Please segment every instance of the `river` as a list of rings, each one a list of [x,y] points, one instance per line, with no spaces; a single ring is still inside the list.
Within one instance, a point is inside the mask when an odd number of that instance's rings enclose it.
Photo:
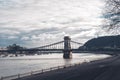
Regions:
[[[63,59],[63,54],[59,54],[55,53],[57,54],[49,54],[41,55],[27,56],[11,57],[0,57],[0,77],[3,76],[7,76],[16,74],[21,73],[29,72],[31,71],[43,69],[57,66],[62,65],[64,65],[76,63],[88,62],[94,60],[102,59],[108,57],[109,57],[109,55],[99,54],[85,53],[73,54],[73,58],[71,59]]]

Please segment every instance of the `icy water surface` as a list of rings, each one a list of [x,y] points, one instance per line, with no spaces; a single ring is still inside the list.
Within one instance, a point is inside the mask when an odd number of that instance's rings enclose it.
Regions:
[[[81,63],[86,61],[88,62],[90,61],[104,58],[109,57],[109,55],[97,54],[79,53],[81,54],[73,54],[73,58],[71,59],[63,59],[63,54],[59,54],[55,53],[57,54],[53,54],[39,55],[29,56],[13,57],[0,57],[0,77],[2,76],[15,75],[13,74],[23,73],[31,71],[43,69],[52,67],[61,65],[65,65],[73,63],[77,63],[81,62]]]

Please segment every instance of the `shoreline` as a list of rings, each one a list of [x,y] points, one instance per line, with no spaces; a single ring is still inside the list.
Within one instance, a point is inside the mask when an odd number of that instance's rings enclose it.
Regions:
[[[81,54],[73,54],[73,59],[66,60],[62,58],[62,55],[64,54],[59,54],[58,53],[54,54],[44,55],[40,56],[42,55],[36,56],[38,55],[32,56],[28,56],[18,57],[14,57],[0,58],[1,62],[0,60],[1,65],[0,72],[1,72],[0,75],[0,80],[2,76],[4,78],[6,77],[20,74],[21,75],[23,76],[20,77],[24,76],[22,74],[30,72],[32,71],[32,72],[44,69],[52,68],[53,67],[65,65],[70,64],[81,63],[86,61],[87,62],[94,60],[101,59],[108,57],[111,57],[108,55],[101,55],[100,53],[100,56],[95,54],[83,54],[85,53]],[[36,65],[31,65],[31,64],[35,64]],[[8,64],[3,64],[6,63]],[[22,67],[23,69],[20,68]]]
[[[56,70],[54,70],[42,73],[42,74],[40,73],[29,76],[24,77],[16,79],[13,80],[81,80],[79,79],[86,80],[95,80],[93,79],[98,77],[96,76],[98,76],[103,73],[104,73],[106,69],[110,67],[110,65],[112,65],[111,61],[112,62],[114,63],[117,59],[118,61],[119,57],[120,56],[111,56],[113,57],[109,57],[101,60],[92,61],[88,63],[83,63],[78,65],[65,68]],[[85,78],[88,77],[88,79]]]

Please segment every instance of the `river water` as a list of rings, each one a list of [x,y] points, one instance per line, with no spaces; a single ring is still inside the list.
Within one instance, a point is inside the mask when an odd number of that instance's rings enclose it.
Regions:
[[[81,53],[77,54],[73,54],[73,58],[71,59],[63,59],[63,54],[59,54],[55,53],[57,54],[49,54],[41,55],[27,56],[11,57],[0,57],[0,77],[2,76],[6,76],[13,75],[15,74],[28,72],[42,69],[53,67],[61,65],[64,65],[83,62],[88,62],[94,60],[102,59],[110,56],[108,55],[101,54]]]

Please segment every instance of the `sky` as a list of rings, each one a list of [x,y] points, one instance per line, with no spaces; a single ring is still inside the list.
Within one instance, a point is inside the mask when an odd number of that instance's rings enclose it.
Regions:
[[[103,0],[0,0],[0,46],[3,47],[7,46],[14,43],[27,47],[33,47],[40,46],[46,44],[62,41],[64,36],[69,36],[73,39],[72,40],[82,43],[83,43],[92,38],[94,38],[98,36],[99,35],[105,35],[105,34],[101,28],[102,23],[103,19],[101,17],[102,12],[104,4]]]

